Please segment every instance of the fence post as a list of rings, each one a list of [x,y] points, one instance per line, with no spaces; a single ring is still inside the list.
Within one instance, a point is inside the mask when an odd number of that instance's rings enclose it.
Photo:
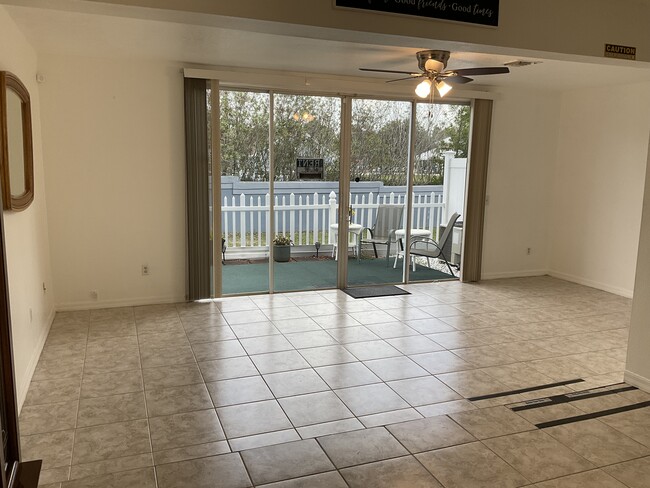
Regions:
[[[265,244],[268,248],[270,245],[270,236],[272,232],[270,224],[270,195],[268,192],[265,196],[265,206],[266,210],[265,215],[266,216],[265,223]]]
[[[295,194],[292,192],[289,197],[289,204],[291,208],[289,214],[290,240],[295,242],[295,209],[293,208],[295,205]]]
[[[337,221],[337,203],[335,191],[331,191],[329,195],[329,225],[335,224]],[[328,230],[328,244],[333,244],[333,237],[332,233]]]
[[[442,213],[441,217],[443,222],[447,222],[449,217],[448,212],[448,208],[449,197],[451,178],[451,164],[453,159],[455,155],[455,151],[447,151],[443,153],[445,161],[444,163],[443,178],[443,204]],[[438,224],[441,225],[441,222]]]
[[[234,243],[231,243],[229,236],[229,212],[227,211],[228,205],[228,200],[227,196],[224,196],[224,201],[222,209],[223,215],[223,223],[222,221],[223,229],[223,233],[226,239],[226,247],[234,247]]]
[[[243,210],[246,206],[246,201],[245,196],[242,192],[240,195],[240,206],[241,208],[239,212],[240,222],[240,246],[245,248],[246,244],[246,224],[245,226],[246,218],[245,211]]]

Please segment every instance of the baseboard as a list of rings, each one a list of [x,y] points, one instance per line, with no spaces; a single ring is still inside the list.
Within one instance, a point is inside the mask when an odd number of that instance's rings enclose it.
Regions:
[[[147,297],[145,298],[122,299],[114,300],[67,302],[56,304],[56,311],[61,312],[66,311],[111,308],[148,305],[178,303],[186,301],[184,297]]]
[[[627,298],[633,298],[633,290],[629,289],[612,286],[608,284],[573,275],[553,270],[548,270],[548,274],[553,277],[598,289],[618,295]]]
[[[43,349],[48,335],[55,317],[56,311],[54,307],[53,307],[47,319],[47,325],[43,330],[38,340],[38,342],[30,360],[26,373],[20,385],[17,385],[17,400],[18,412],[20,413],[25,400],[34,373]]]
[[[630,371],[626,370],[624,374],[624,381],[629,384],[649,393],[650,393],[650,379],[639,375]]]
[[[539,269],[537,270],[525,270],[505,272],[485,273],[481,273],[481,280],[488,280],[510,278],[526,277],[543,276],[548,274],[548,269]]]

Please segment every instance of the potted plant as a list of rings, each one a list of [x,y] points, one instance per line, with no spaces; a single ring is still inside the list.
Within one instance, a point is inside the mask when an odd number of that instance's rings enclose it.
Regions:
[[[289,237],[282,235],[276,235],[273,240],[273,249],[274,261],[279,262],[288,262],[290,259],[290,247],[292,243],[291,239]]]

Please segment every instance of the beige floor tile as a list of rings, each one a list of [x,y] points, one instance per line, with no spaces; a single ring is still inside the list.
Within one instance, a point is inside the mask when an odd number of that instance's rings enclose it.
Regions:
[[[578,416],[584,414],[584,412],[578,409],[570,403],[566,403],[539,407],[527,410],[516,411],[517,415],[523,418],[532,424],[538,424],[555,420]]]
[[[227,441],[217,441],[208,443],[160,451],[155,451],[153,454],[154,461],[156,466],[163,464],[175,463],[177,462],[214,456],[231,452],[230,448]]]
[[[503,406],[492,407],[451,414],[450,417],[467,431],[479,439],[483,439],[532,430],[535,430],[534,426],[509,409]]]
[[[369,415],[384,412],[401,409],[409,408],[409,404],[384,383],[367,385],[337,390],[335,392],[352,412],[357,416]]]
[[[301,477],[333,470],[334,466],[314,439],[310,439],[280,445],[265,447],[244,451],[241,454],[253,482],[257,485]]]
[[[147,418],[143,392],[136,393],[131,393],[94,398],[82,399],[79,404],[79,408],[77,416],[77,427],[85,427],[93,425],[105,424]]]
[[[297,430],[302,439],[314,438],[337,433],[347,432],[355,430],[363,429],[365,425],[355,418],[346,418],[348,419],[339,420],[311,425],[303,427],[298,427]]]
[[[144,387],[143,385],[142,372],[138,370],[103,373],[92,373],[84,372],[81,387],[81,398],[92,398],[112,395],[129,393],[143,391]]]
[[[312,393],[329,390],[329,387],[313,369],[304,369],[300,370],[275,373],[264,375],[264,380],[272,391],[276,398]]]
[[[48,469],[71,465],[74,430],[68,430],[49,433],[24,436],[21,437],[21,452],[23,461],[28,461],[40,459],[43,461],[42,469]]]
[[[581,488],[585,487],[594,488],[627,488],[626,486],[601,470],[595,470],[577,474],[537,484],[537,488]]]
[[[359,421],[361,421],[366,428],[381,426],[403,422],[411,420],[421,419],[423,416],[414,408],[403,409],[384,412],[359,417]]]
[[[224,440],[225,436],[216,413],[214,409],[183,413],[161,417],[154,417],[149,420],[152,446],[154,451],[166,450]]]
[[[280,482],[262,485],[259,485],[260,488],[349,488],[339,473],[335,471],[328,472]]]
[[[647,488],[650,477],[650,457],[645,457],[640,459],[634,460],[619,464],[614,465],[604,468],[604,471],[623,483],[630,488]]]
[[[74,464],[81,464],[128,456],[150,453],[151,447],[148,424],[147,420],[138,420],[134,421],[117,423],[77,429],[75,435],[72,462]]]
[[[161,465],[156,467],[156,472],[158,484],[158,488],[244,488],[252,486],[245,468],[239,455],[234,453]]]
[[[214,405],[218,407],[269,400],[275,398],[263,378],[259,376],[252,376],[219,381],[207,384],[208,389]]]
[[[58,488],[61,486],[61,482],[69,480],[70,470],[69,465],[64,467],[55,468],[49,469],[42,469],[40,473],[39,480],[39,487],[44,488],[50,487],[51,488],[57,487]]]
[[[390,381],[429,375],[429,373],[407,357],[395,357],[391,358],[372,360],[363,363],[384,381]]]
[[[156,367],[158,368],[143,368],[142,373],[144,384],[146,390],[152,390],[178,386],[182,386],[203,383],[203,378],[196,362],[190,364]]]
[[[509,390],[507,386],[481,371],[476,370],[470,371],[462,371],[437,375],[436,377],[462,396],[467,398],[507,391]]]
[[[600,418],[601,421],[635,440],[645,446],[650,448],[650,407],[646,407],[641,409],[625,412]]]
[[[152,390],[146,391],[146,404],[149,417],[169,415],[177,413],[188,412],[213,408],[213,404],[207,390],[205,384],[190,385]]]
[[[368,487],[381,488],[407,487],[412,488],[443,488],[434,477],[418,462],[413,457],[407,456],[344,469],[340,471],[351,488],[364,488]]]
[[[239,340],[233,339],[235,340],[225,340],[214,342],[206,342],[196,343],[192,345],[192,349],[194,352],[197,361],[203,361],[242,356],[246,356],[246,352]]]
[[[375,383],[379,383],[382,381],[361,362],[349,363],[327,366],[315,368],[316,372],[327,382],[330,387],[338,389]]]
[[[45,381],[32,381],[29,388],[28,393],[25,400],[24,405],[36,405],[50,403],[57,403],[75,401],[79,400],[81,384],[79,377],[67,378],[53,379]]]
[[[73,465],[70,474],[70,479],[72,480],[106,475],[114,473],[153,466],[153,459],[151,453],[112,458],[102,461],[98,461],[82,464],[77,464]]]
[[[593,469],[595,466],[542,431],[532,431],[484,440],[484,444],[531,481],[538,482]]]
[[[276,400],[269,400],[259,402],[218,408],[217,412],[226,434],[228,438],[233,438],[242,437],[274,431],[289,429],[293,427],[291,423]]]
[[[515,363],[517,360],[507,355],[497,346],[491,346],[487,345],[483,346],[458,349],[452,351],[453,353],[476,367],[487,367]]]
[[[341,468],[403,456],[409,453],[383,426],[370,429],[359,430],[343,433],[330,435],[318,438],[320,445],[337,468]]]
[[[185,323],[188,340],[193,344],[206,343],[219,341],[232,340],[236,339],[236,336],[230,327],[226,325],[224,320],[223,325],[219,325],[202,327],[198,327],[194,325],[190,325]],[[200,325],[202,326],[205,324],[201,323]]]
[[[338,397],[332,392],[322,392],[285,398],[278,401],[295,427],[303,427],[309,425],[324,423],[353,417],[352,413]]]
[[[650,455],[650,450],[625,435],[597,420],[593,419],[545,429],[545,432],[554,438],[597,466],[604,466]]]
[[[440,416],[389,425],[386,427],[397,440],[409,450],[413,454],[436,449],[472,442],[476,440],[473,436],[448,417],[446,416]]]
[[[250,358],[246,357],[238,357],[234,358],[221,359],[210,361],[200,362],[199,365],[205,381],[208,382],[257,375],[258,371],[255,367]]]
[[[55,403],[40,405],[24,406],[20,414],[20,427],[22,435],[27,435],[66,430],[75,428],[78,405],[79,404],[76,400],[71,402]]]
[[[62,488],[156,488],[156,482],[153,468],[142,469],[91,477],[65,482],[62,484]]]
[[[232,439],[228,441],[233,452],[286,443],[289,442],[301,440],[301,438],[295,429],[286,429],[243,437]]]
[[[458,394],[433,376],[421,377],[388,382],[388,386],[396,392],[412,406],[416,407],[423,405],[450,401],[460,399]]]
[[[418,454],[415,456],[433,476],[447,488],[489,488],[493,487],[506,488],[514,488],[524,486],[530,482],[505,462],[479,442],[476,442]]]

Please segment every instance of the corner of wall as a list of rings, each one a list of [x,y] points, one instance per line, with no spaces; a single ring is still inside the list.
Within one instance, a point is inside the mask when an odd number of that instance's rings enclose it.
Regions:
[[[646,392],[650,393],[650,378],[647,378],[632,372],[627,369],[624,374],[624,381],[629,384],[638,388]]]
[[[34,348],[27,367],[24,373],[22,380],[20,384],[16,384],[18,412],[20,413],[25,402],[31,381],[45,344],[48,335],[54,320],[56,312],[53,306],[52,309],[46,321],[47,326],[42,331]]]

